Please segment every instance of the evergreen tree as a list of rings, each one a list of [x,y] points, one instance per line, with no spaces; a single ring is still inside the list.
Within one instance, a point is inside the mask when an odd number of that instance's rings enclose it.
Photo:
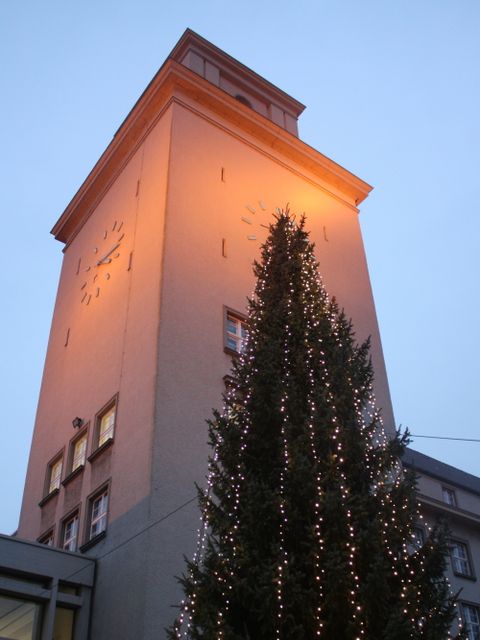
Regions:
[[[446,546],[443,530],[433,530],[421,549],[413,547],[413,528],[418,515],[414,478],[402,472],[399,460],[409,436],[385,437],[372,397],[372,372],[368,342],[357,346],[351,323],[327,295],[318,274],[318,268],[303,217],[298,225],[288,211],[278,214],[262,251],[262,260],[254,266],[257,283],[254,297],[249,304],[249,331],[245,351],[233,364],[234,387],[226,394],[224,410],[215,414],[208,427],[211,450],[207,491],[198,490],[203,522],[197,553],[182,580],[185,596],[179,616],[169,632],[171,640],[308,640],[321,637],[330,640],[435,640],[450,637],[449,629],[454,616],[454,602],[444,575]]]

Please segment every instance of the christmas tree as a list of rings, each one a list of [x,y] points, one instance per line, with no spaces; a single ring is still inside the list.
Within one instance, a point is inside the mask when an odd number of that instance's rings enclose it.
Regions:
[[[399,460],[408,439],[406,434],[388,438],[383,432],[380,413],[375,409],[368,341],[357,346],[351,323],[327,295],[319,276],[313,246],[309,241],[303,218],[297,223],[289,211],[278,213],[255,269],[257,281],[254,297],[249,303],[248,338],[242,355],[233,363],[232,388],[226,393],[224,409],[208,423],[211,449],[207,490],[198,490],[202,519],[197,551],[182,580],[185,596],[178,618],[168,633],[171,640],[304,640],[323,638],[330,640],[448,639],[455,609],[444,574],[446,548],[443,530],[433,530],[421,549],[413,544],[413,532],[418,513],[414,479],[403,472]]]

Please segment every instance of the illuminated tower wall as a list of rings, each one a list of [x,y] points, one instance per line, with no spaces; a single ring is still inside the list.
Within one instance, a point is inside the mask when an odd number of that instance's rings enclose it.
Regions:
[[[304,106],[192,32],[187,31],[134,107],[52,231],[57,239],[66,245],[39,402],[18,535],[64,546],[72,523],[76,523],[75,545],[98,562],[91,638],[96,639],[158,638],[174,616],[179,590],[174,576],[183,571],[183,554],[192,554],[198,520],[194,482],[203,483],[208,453],[206,421],[213,407],[219,407],[232,356],[225,341],[227,312],[240,321],[254,284],[252,267],[275,208],[289,204],[293,212],[305,212],[326,287],[353,319],[359,341],[371,335],[377,394],[387,428],[393,429],[393,415],[358,218],[358,207],[371,190],[370,186],[298,139],[297,120]]]

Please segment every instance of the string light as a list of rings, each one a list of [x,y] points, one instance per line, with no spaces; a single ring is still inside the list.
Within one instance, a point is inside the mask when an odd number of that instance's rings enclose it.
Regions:
[[[230,637],[237,606],[238,582],[249,543],[245,520],[251,508],[252,487],[264,481],[255,447],[259,447],[257,385],[266,383],[260,355],[269,336],[277,340],[281,352],[272,388],[280,394],[268,408],[279,433],[269,433],[276,458],[265,462],[266,472],[277,473],[275,485],[267,487],[277,510],[270,548],[278,550],[272,559],[275,611],[270,618],[275,640],[289,640],[287,629],[297,615],[291,603],[293,583],[298,561],[297,541],[292,540],[291,522],[297,518],[298,466],[304,464],[311,470],[309,512],[302,533],[310,546],[305,557],[313,559],[304,579],[314,585],[315,601],[311,609],[315,637],[330,640],[329,609],[333,599],[325,585],[331,578],[334,559],[343,570],[339,590],[348,602],[348,616],[340,622],[349,629],[349,637],[363,640],[369,637],[371,621],[364,596],[371,574],[363,556],[373,544],[387,582],[398,585],[398,613],[409,619],[412,628],[423,633],[439,610],[425,611],[420,607],[422,578],[428,570],[424,557],[427,548],[412,549],[410,541],[416,519],[421,518],[418,502],[412,506],[412,495],[407,491],[402,467],[392,450],[392,439],[386,434],[371,386],[372,378],[368,366],[368,346],[355,346],[352,328],[327,295],[302,218],[298,225],[288,211],[280,214],[262,251],[262,263],[256,266],[257,283],[251,302],[249,329],[242,353],[234,365],[233,375],[239,385],[227,389],[223,411],[215,416],[209,428],[214,452],[209,461],[206,490],[202,495],[202,518],[197,533],[196,550],[186,578],[186,595],[173,628],[176,640],[199,637],[192,632],[206,624],[199,602],[205,607],[206,592],[216,605],[211,637],[220,640]],[[265,302],[273,290],[277,296],[276,316]],[[275,278],[279,269],[287,274],[280,291]],[[375,541],[364,540],[366,523]],[[340,506],[332,516],[329,500]],[[270,336],[268,324],[276,325]]]

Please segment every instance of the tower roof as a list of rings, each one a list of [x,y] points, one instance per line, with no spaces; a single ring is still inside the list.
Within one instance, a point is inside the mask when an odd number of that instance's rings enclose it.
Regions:
[[[245,132],[249,139],[274,150],[274,156],[294,163],[296,167],[314,178],[322,188],[341,198],[353,209],[366,198],[372,187],[341,166],[298,139],[297,120],[304,108],[302,104],[192,31],[187,29],[162,66],[148,85],[114,135],[112,140],[50,232],[60,241],[69,244],[103,197],[117,176],[165,110],[172,103],[185,104],[185,100],[192,102],[202,110]]]
[[[298,135],[296,121],[305,108],[303,104],[283,91],[261,76],[191,30],[187,29],[170,54],[168,59],[172,59],[182,64],[259,113],[265,116],[294,135]]]

